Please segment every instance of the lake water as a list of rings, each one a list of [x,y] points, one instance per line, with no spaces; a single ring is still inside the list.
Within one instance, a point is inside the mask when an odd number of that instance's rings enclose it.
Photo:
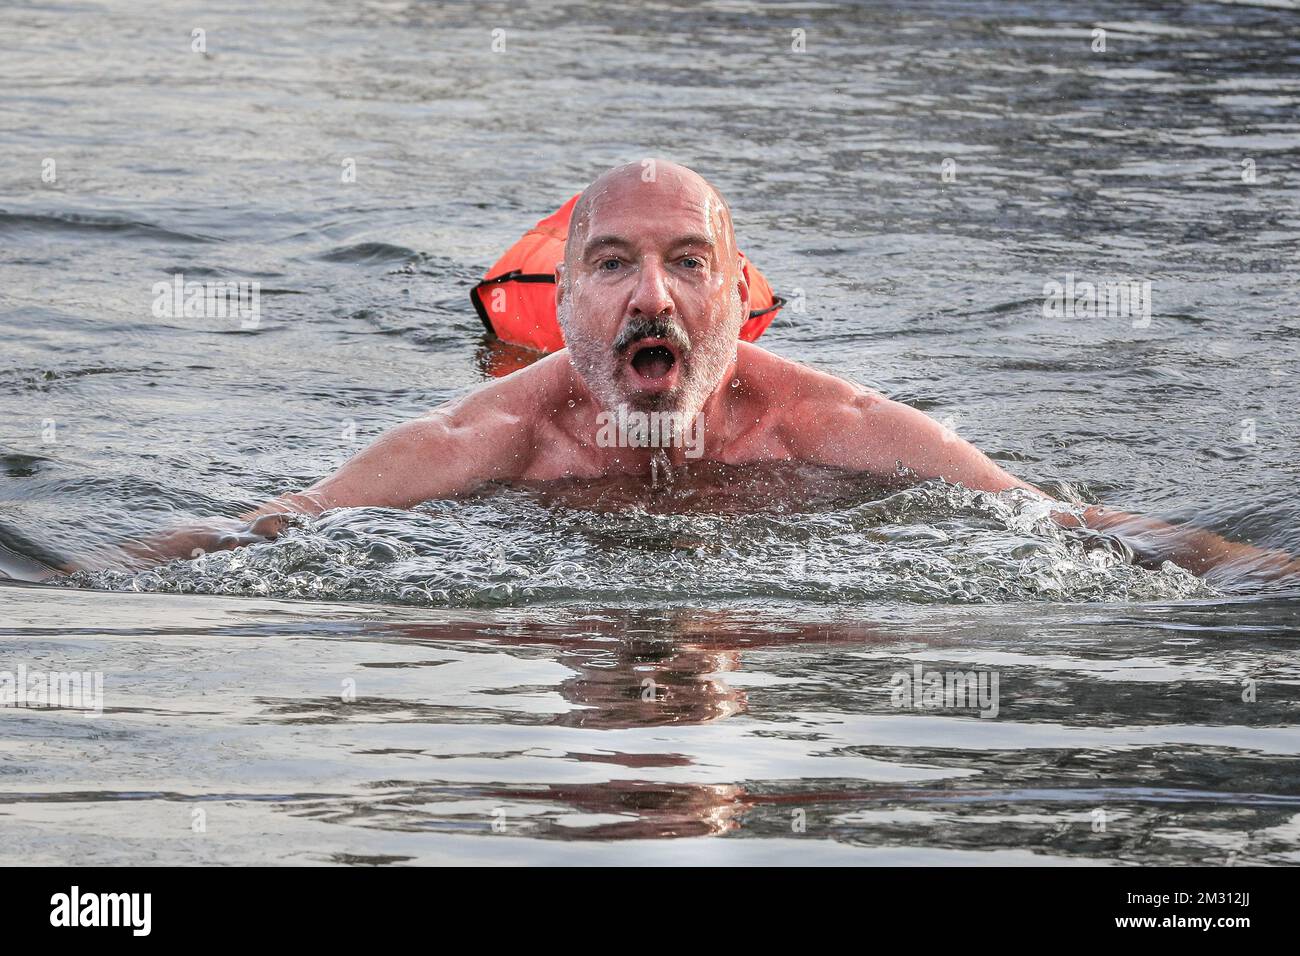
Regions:
[[[923,408],[1022,477],[1054,490],[1300,553],[1295,385],[1300,372],[1300,11],[1285,3],[860,3],[444,4],[337,2],[231,5],[50,3],[0,9],[0,544],[21,555],[77,557],[102,542],[209,515],[231,515],[327,474],[381,433],[527,358],[486,341],[467,291],[515,238],[609,165],[656,155],[687,163],[717,183],[733,205],[741,247],[790,300],[761,344]],[[1031,501],[937,486],[898,490],[776,469],[732,476],[727,501],[699,501],[686,489],[595,488],[584,505],[537,489],[489,489],[467,501],[329,513],[270,543],[139,574],[87,573],[53,586],[0,582],[0,671],[103,673],[102,711],[0,708],[0,862],[137,863],[643,862],[647,863],[1300,863],[1300,597],[1294,589],[1206,583],[1172,566],[1149,571],[1056,526]],[[184,279],[260,282],[260,321],[154,316],[154,283]],[[1047,315],[1046,284],[1150,282],[1149,314]],[[927,679],[960,673],[997,692],[982,707],[926,700]]]

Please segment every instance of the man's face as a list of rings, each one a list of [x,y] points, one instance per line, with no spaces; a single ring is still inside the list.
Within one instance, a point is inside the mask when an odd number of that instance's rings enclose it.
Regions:
[[[657,182],[642,182],[638,176],[623,177],[598,187],[588,206],[588,222],[575,233],[560,279],[558,311],[572,363],[599,404],[611,410],[625,403],[630,409],[675,411],[694,416],[720,382],[734,356],[749,294],[741,285],[733,238],[727,234],[718,200],[708,186],[661,172]]]

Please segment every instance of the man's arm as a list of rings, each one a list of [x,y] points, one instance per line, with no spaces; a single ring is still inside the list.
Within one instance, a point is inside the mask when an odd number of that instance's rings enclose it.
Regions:
[[[123,567],[136,571],[175,559],[188,559],[203,553],[228,550],[277,537],[288,525],[294,514],[314,516],[332,508],[365,506],[407,508],[428,500],[462,495],[489,481],[508,478],[526,465],[531,443],[525,417],[504,410],[500,393],[490,386],[414,420],[395,426],[329,476],[304,490],[281,495],[236,518],[216,518],[117,544],[111,551],[81,565],[64,565],[63,572],[100,567]]]
[[[883,475],[892,474],[899,461],[920,479],[939,478],[977,490],[995,492],[1021,488],[1050,499],[1044,491],[1007,473],[978,449],[920,411],[862,390],[844,404],[843,434],[853,436],[854,451],[842,440],[831,449],[842,463]],[[1262,549],[1247,543],[1233,542],[1206,530],[1178,525],[1094,505],[1082,511],[1083,523],[1090,529],[1105,533],[1127,544],[1142,564],[1157,567],[1167,559],[1195,574],[1212,578],[1247,575],[1300,581],[1300,560],[1284,551]],[[1058,513],[1053,517],[1064,526],[1079,527],[1080,521],[1070,513]]]
[[[1247,577],[1300,582],[1300,559],[1282,550],[1261,548],[1248,543],[1230,541],[1215,533],[1188,525],[1174,525],[1167,522],[1100,506],[1089,506],[1082,513],[1087,528],[1105,533],[1125,543],[1143,566],[1157,566],[1167,559],[1201,577],[1226,580]],[[1067,526],[1079,526],[1069,514],[1055,515],[1057,522]]]

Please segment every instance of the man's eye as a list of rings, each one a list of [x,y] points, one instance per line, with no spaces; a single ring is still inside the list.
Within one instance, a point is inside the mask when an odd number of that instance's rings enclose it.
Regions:
[[[690,256],[683,259],[681,263],[689,269],[697,269],[702,268],[704,264],[703,260],[697,257]]]
[[[602,271],[615,271],[621,266],[621,262],[616,259],[607,259],[601,261],[597,267]]]

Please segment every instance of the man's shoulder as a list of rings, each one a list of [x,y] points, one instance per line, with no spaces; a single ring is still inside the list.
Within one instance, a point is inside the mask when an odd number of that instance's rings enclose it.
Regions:
[[[759,346],[741,342],[740,359],[754,388],[764,393],[768,400],[801,416],[814,412],[829,413],[839,410],[849,413],[863,411],[889,401],[879,393],[842,377],[778,355]]]
[[[938,426],[921,413],[849,379],[777,356],[763,349],[745,355],[751,378],[763,392],[761,399],[773,412],[769,420],[787,449],[799,459],[885,474],[892,469],[901,450],[915,443],[932,444],[939,439]]]
[[[505,426],[525,424],[542,418],[565,399],[569,383],[567,358],[559,353],[552,353],[523,368],[480,385],[469,392],[431,410],[423,419],[440,421],[462,426],[495,424]]]

